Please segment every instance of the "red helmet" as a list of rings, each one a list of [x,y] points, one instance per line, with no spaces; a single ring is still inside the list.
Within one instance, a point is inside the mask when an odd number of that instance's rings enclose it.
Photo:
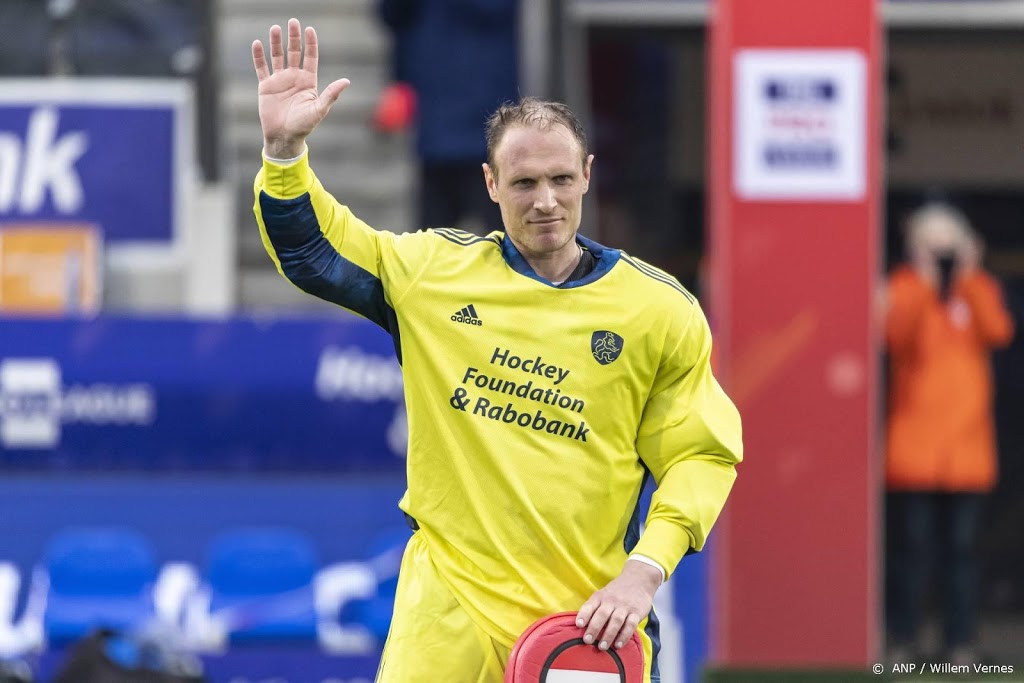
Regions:
[[[602,651],[595,645],[586,645],[583,640],[584,630],[576,626],[576,612],[565,612],[544,617],[533,624],[520,636],[510,656],[505,673],[504,683],[557,683],[571,681],[575,683],[643,683],[644,655],[640,637],[636,632],[622,648]]]

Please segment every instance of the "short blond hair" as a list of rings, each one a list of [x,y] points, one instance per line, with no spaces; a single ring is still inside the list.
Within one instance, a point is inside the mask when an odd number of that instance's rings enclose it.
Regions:
[[[531,97],[525,97],[515,102],[504,102],[489,118],[486,125],[487,159],[488,164],[496,175],[495,153],[507,129],[516,125],[535,125],[543,129],[559,123],[567,128],[579,144],[584,165],[588,156],[586,135],[582,125],[573,111],[563,103]]]

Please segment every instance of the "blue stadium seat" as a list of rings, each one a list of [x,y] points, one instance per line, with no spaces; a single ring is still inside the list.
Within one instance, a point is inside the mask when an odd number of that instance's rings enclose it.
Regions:
[[[154,618],[153,587],[158,575],[158,567],[153,550],[145,537],[133,530],[118,528],[71,528],[58,533],[48,545],[44,566],[49,581],[43,623],[46,639],[51,644],[62,644],[78,638],[98,627],[130,630],[144,627]]]
[[[343,623],[357,623],[363,625],[373,636],[379,645],[383,644],[387,637],[393,612],[399,572],[402,556],[412,533],[406,525],[385,529],[373,538],[367,549],[368,563],[372,570],[377,582],[376,589],[373,595],[351,601],[342,608],[338,619]]]
[[[41,646],[41,630],[28,628],[24,616],[20,621],[15,620],[21,582],[20,571],[12,562],[0,561],[0,662],[26,655]],[[39,637],[33,638],[33,630],[39,631]]]
[[[209,592],[208,614],[222,628],[227,639],[233,643],[260,641],[317,641],[317,615],[314,602],[313,581],[320,565],[313,543],[306,535],[296,530],[280,528],[250,528],[231,531],[214,539],[209,546],[205,572],[205,587]]]

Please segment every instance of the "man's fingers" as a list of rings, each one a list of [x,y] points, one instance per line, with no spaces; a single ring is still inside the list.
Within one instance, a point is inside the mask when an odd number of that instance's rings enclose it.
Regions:
[[[335,103],[342,92],[347,88],[350,83],[349,79],[344,78],[333,82],[326,87],[324,89],[319,96],[321,102],[324,107],[329,108]]]
[[[307,26],[305,30],[305,52],[303,62],[303,69],[315,75],[316,75],[318,66],[318,50],[317,39],[315,31],[312,27]]]
[[[613,611],[611,607],[603,604],[594,612],[587,626],[584,637],[584,641],[587,645],[598,643],[598,639]]]
[[[600,649],[607,649],[615,644],[618,638],[619,634],[628,615],[628,609],[620,607],[611,613],[605,627],[601,633],[598,645]]]
[[[255,69],[259,82],[269,77],[270,73],[262,43],[258,39],[252,43],[252,54]]]
[[[284,48],[282,42],[282,31],[280,26],[275,24],[270,28],[270,44],[271,64],[274,71],[276,72],[284,68]]]
[[[618,649],[624,646],[630,639],[636,631],[641,619],[638,615],[633,614],[629,614],[624,621],[619,632],[614,638],[614,642],[610,641],[614,648]]]
[[[288,20],[288,31],[287,60],[286,65],[293,68],[297,68],[300,66],[302,51],[300,22],[297,19],[293,18]]]
[[[576,626],[583,629],[589,622],[599,604],[593,597],[583,605],[577,613]]]

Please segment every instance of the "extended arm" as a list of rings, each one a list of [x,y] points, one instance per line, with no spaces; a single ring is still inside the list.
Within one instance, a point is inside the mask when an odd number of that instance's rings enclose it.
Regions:
[[[398,236],[373,230],[327,193],[310,168],[304,140],[325,116],[349,82],[345,79],[333,82],[318,96],[316,87],[317,47],[315,30],[307,26],[304,61],[301,57],[300,25],[294,18],[288,24],[289,39],[286,62],[280,27],[274,26],[270,32],[270,51],[274,71],[271,75],[260,41],[252,45],[254,65],[259,79],[259,114],[264,137],[264,164],[255,181],[255,212],[264,246],[283,276],[306,292],[353,310],[395,334],[397,330],[394,307],[425,264],[426,241],[411,235]],[[286,159],[301,157],[295,164],[279,164],[269,159]]]
[[[304,155],[296,165],[284,166],[266,160],[254,184],[254,210],[264,246],[281,274],[303,291],[351,310],[369,319],[394,334],[397,330],[394,307],[426,262],[424,252],[427,242],[416,244],[414,235],[397,236],[390,233],[373,230],[327,192],[309,167],[308,156]]]

